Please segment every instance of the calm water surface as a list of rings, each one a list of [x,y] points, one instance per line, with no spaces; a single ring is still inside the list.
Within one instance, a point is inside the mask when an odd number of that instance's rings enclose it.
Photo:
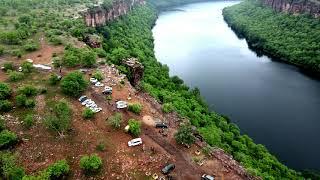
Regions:
[[[228,116],[241,128],[242,132],[247,134],[257,142],[263,144],[283,162],[293,168],[299,169],[310,168],[320,168],[320,81],[312,79],[299,72],[296,67],[272,61],[267,57],[258,57],[249,49],[245,40],[239,40],[232,30],[228,28],[222,17],[222,9],[238,2],[228,2],[211,2],[192,4],[178,7],[179,11],[169,11],[161,14],[153,30],[156,56],[159,61],[169,66],[171,75],[178,75],[189,85],[193,87],[198,86],[209,105],[211,109]]]

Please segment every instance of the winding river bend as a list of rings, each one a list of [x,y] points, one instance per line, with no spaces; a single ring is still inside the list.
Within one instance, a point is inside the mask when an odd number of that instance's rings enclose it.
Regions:
[[[249,49],[245,40],[240,40],[223,20],[222,11],[224,7],[239,3],[238,1],[229,2],[210,2],[191,4],[179,7],[172,11],[163,12],[159,17],[153,30],[156,56],[159,61],[169,66],[171,75],[179,75],[190,87],[198,87],[211,109],[227,116],[240,127],[243,133],[248,134],[257,143],[263,144],[284,163],[292,168],[299,169],[311,168],[320,169],[320,139],[320,81],[311,78],[301,73],[296,67],[271,60],[266,56],[259,57]]]

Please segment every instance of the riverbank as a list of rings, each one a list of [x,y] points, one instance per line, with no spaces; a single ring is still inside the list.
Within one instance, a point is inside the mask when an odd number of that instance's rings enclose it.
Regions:
[[[100,29],[101,34],[106,34],[104,42],[104,47],[108,55],[109,61],[120,66],[122,59],[129,56],[138,57],[145,67],[145,74],[141,85],[142,89],[148,92],[160,102],[164,107],[178,112],[180,116],[188,118],[192,124],[197,127],[202,135],[209,144],[213,146],[221,147],[227,152],[233,155],[235,159],[241,162],[251,174],[265,178],[281,179],[285,178],[294,179],[301,178],[299,174],[283,165],[272,155],[268,151],[263,145],[255,144],[252,139],[245,135],[241,135],[238,127],[227,119],[214,112],[210,111],[207,104],[200,95],[199,88],[191,89],[184,84],[183,80],[176,76],[170,77],[168,67],[158,62],[154,55],[154,41],[151,30],[157,17],[156,9],[148,6],[138,8],[127,16],[112,23],[108,26]]]
[[[294,65],[302,69],[304,72],[316,77],[320,77],[320,51],[319,53],[320,43],[317,39],[320,35],[320,28],[319,19],[317,19],[301,15],[295,16],[282,13],[275,13],[271,8],[265,7],[259,2],[251,1],[245,1],[237,5],[223,9],[223,15],[225,20],[231,28],[240,38],[244,38],[247,40],[249,47],[261,54],[264,54],[270,57],[274,60],[283,62]]]

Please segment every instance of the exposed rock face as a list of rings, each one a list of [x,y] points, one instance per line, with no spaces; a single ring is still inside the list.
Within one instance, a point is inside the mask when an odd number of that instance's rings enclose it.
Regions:
[[[128,58],[130,59],[123,60],[123,64],[127,66],[131,72],[131,74],[128,78],[131,84],[136,87],[139,83],[143,76],[144,72],[144,66],[137,60],[139,59],[133,58]]]
[[[111,8],[106,9],[100,6],[95,7],[87,10],[83,15],[87,26],[95,27],[104,25],[108,22],[113,20],[119,17],[119,16],[127,14],[128,11],[132,10],[133,7],[137,5],[141,5],[145,4],[145,0],[115,0]]]
[[[92,48],[100,48],[102,43],[102,39],[97,35],[93,34],[95,35],[90,35],[92,34],[85,36],[84,41],[84,42],[90,46]]]
[[[305,14],[303,13],[309,14],[316,18],[319,18],[320,16],[320,1],[318,0],[262,0],[264,4],[269,6],[273,8],[274,10],[284,12],[295,14]]]

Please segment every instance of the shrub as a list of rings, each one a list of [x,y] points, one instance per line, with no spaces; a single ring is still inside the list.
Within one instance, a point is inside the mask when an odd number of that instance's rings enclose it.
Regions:
[[[100,157],[97,154],[93,154],[89,156],[86,155],[81,158],[80,163],[80,168],[84,170],[87,173],[93,173],[97,172],[101,169],[102,165],[102,161]]]
[[[63,136],[65,131],[70,127],[71,121],[71,117],[72,113],[71,109],[66,101],[62,100],[60,101],[54,105],[52,112],[49,116],[46,117],[45,121],[45,125],[51,130],[56,132],[61,136]]]
[[[59,57],[53,57],[52,59],[52,63],[55,68],[58,68],[62,66],[63,64],[62,59]]]
[[[5,51],[4,47],[0,46],[0,56],[4,54],[4,49]]]
[[[34,116],[31,114],[27,114],[23,120],[23,124],[25,128],[26,127],[28,129],[32,127],[34,123]]]
[[[141,111],[143,107],[141,104],[131,104],[128,106],[128,110],[136,114],[140,114]]]
[[[88,86],[88,82],[84,79],[84,77],[82,73],[78,71],[74,71],[65,76],[62,80],[61,83],[62,92],[68,95],[76,97],[80,95],[87,87]]]
[[[98,142],[100,143],[96,146],[96,150],[100,151],[104,151],[105,149],[105,143],[103,142]]]
[[[12,108],[12,103],[10,101],[6,100],[0,100],[0,112],[7,112],[11,110]]]
[[[68,175],[68,174],[70,170],[70,168],[66,160],[61,160],[57,162],[52,165],[50,165],[47,169],[48,174],[49,172],[50,179],[62,179],[62,177]]]
[[[85,50],[87,51],[82,52],[81,56],[82,64],[83,66],[88,67],[93,67],[96,63],[96,55],[93,51],[89,50]]]
[[[103,80],[104,78],[102,72],[99,70],[95,71],[95,73],[93,75],[93,77],[97,79],[99,81]]]
[[[63,65],[67,66],[68,67],[76,67],[74,66],[78,65],[79,62],[78,57],[72,54],[65,54],[62,59]]]
[[[49,38],[49,42],[50,42],[54,45],[61,45],[62,43],[62,42],[61,38],[60,38],[56,36],[53,36]]]
[[[14,70],[14,66],[12,62],[7,62],[3,64],[4,70],[6,71],[10,70]]]
[[[18,94],[22,94],[28,96],[33,96],[37,95],[38,91],[39,90],[35,87],[31,85],[26,85],[22,87],[19,87],[18,90]]]
[[[165,103],[164,105],[163,103],[162,110],[164,113],[169,113],[174,111],[174,107],[172,103]]]
[[[82,114],[82,116],[86,119],[88,119],[93,118],[95,113],[90,109],[89,108],[85,108]]]
[[[18,107],[22,107],[31,108],[35,107],[36,103],[34,99],[30,99],[30,98],[28,99],[26,95],[22,94],[18,95],[16,97],[16,104]]]
[[[4,130],[5,128],[6,130],[6,126],[4,118],[1,116],[0,117],[0,132]]]
[[[25,61],[25,63],[24,61],[21,65],[22,69],[22,72],[27,73],[31,73],[32,72],[34,68],[32,63],[30,62]]]
[[[180,126],[177,133],[174,135],[176,140],[179,144],[185,144],[189,145],[194,143],[195,139],[195,138],[192,133],[192,130],[191,125],[187,124],[184,124]]]
[[[25,51],[30,51],[28,52],[33,51],[34,51],[38,49],[39,49],[39,44],[35,42],[32,40],[28,40],[24,46],[23,47]]]
[[[0,132],[0,149],[7,148],[14,145],[18,142],[18,139],[16,134],[12,132],[7,130],[4,130]]]
[[[141,131],[141,123],[139,121],[132,119],[130,119],[128,123],[129,127],[129,133],[130,133],[134,136],[136,137],[140,135]]]
[[[12,91],[9,85],[5,83],[0,83],[0,100],[2,100],[6,99],[11,96]]]
[[[60,80],[59,76],[55,74],[51,74],[48,80],[50,85],[56,85]]]
[[[12,71],[8,71],[9,79],[9,81],[15,82],[23,79],[24,78],[24,74],[22,72]]]
[[[25,175],[25,174],[24,170],[16,165],[16,157],[10,153],[8,152],[1,152],[0,155],[0,160],[2,176],[4,179],[13,180],[18,180],[22,179]]]
[[[119,128],[121,127],[122,119],[122,114],[120,113],[116,113],[116,114],[108,118],[108,120],[109,124],[115,128]]]

